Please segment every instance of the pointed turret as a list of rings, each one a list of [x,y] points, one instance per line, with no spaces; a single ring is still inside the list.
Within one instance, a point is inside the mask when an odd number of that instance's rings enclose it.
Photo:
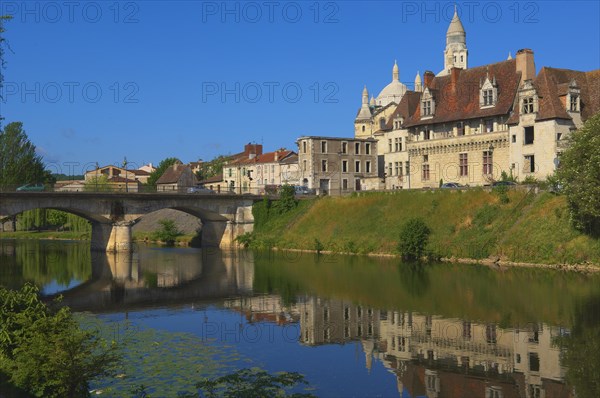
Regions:
[[[362,104],[361,109],[360,109],[356,119],[359,120],[371,119],[371,111],[369,107],[369,98],[368,91],[366,86],[365,84],[362,94]]]
[[[418,71],[415,78],[414,85],[414,91],[417,92],[421,92],[422,90],[422,81],[420,76],[420,72]]]
[[[368,104],[368,98],[369,100],[368,91],[366,86],[365,84],[362,94],[362,103],[363,105]]]
[[[513,58],[511,52],[509,52],[507,59],[508,60],[512,60]]]
[[[370,106],[375,106],[376,104],[376,102],[374,96],[371,96],[370,103],[369,101]]]
[[[393,68],[393,81],[399,81],[399,70],[396,59]]]
[[[457,67],[455,68],[467,69],[467,59],[468,53],[466,43],[466,33],[455,6],[455,9],[453,17],[449,25],[446,35],[446,48],[444,52],[444,70],[439,73],[438,76],[447,75],[452,67]]]

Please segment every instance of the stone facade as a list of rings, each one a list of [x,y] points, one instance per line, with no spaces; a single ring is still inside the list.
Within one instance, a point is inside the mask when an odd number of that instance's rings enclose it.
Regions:
[[[379,189],[380,185],[376,182],[381,179],[378,172],[377,155],[377,141],[373,138],[360,139],[356,138],[322,137],[318,136],[304,136],[296,140],[299,148],[298,159],[301,184],[311,189],[315,189],[318,194],[330,194],[337,195],[367,189]]]

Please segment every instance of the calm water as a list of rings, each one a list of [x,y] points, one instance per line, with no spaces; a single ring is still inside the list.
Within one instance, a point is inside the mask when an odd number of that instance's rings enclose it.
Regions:
[[[92,327],[126,347],[126,363],[121,377],[93,385],[105,396],[125,396],[134,386],[147,385],[153,396],[176,396],[179,391],[193,391],[192,385],[203,376],[221,375],[239,368],[258,367],[271,371],[296,371],[304,374],[317,396],[454,397],[572,397],[575,388],[578,397],[595,396],[599,379],[597,362],[600,357],[600,277],[530,269],[500,270],[477,266],[432,264],[416,267],[400,263],[396,260],[358,257],[302,255],[296,253],[230,252],[184,248],[141,247],[132,255],[90,254],[89,244],[74,242],[0,240],[0,284],[16,289],[28,280],[40,286],[47,295],[62,292],[65,302],[80,314],[84,327]]]

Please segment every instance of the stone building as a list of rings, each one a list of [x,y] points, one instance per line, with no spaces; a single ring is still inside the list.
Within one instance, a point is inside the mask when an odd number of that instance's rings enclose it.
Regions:
[[[298,185],[298,155],[293,151],[283,148],[276,151],[252,156],[228,163],[224,168],[226,175],[229,180],[230,190],[243,193],[263,194],[271,189],[274,191],[279,187],[283,185]]]
[[[436,75],[429,71],[415,77],[414,90],[407,90],[398,81],[398,66],[394,65],[392,83],[386,87],[378,97],[369,102],[367,89],[363,90],[362,103],[354,123],[356,138],[372,137],[376,139],[386,189],[439,187],[440,182],[456,182],[466,185],[488,185],[501,178],[503,172],[522,181],[526,179],[544,179],[556,170],[569,133],[578,128],[591,116],[600,110],[600,69],[588,72],[543,67],[537,76],[533,51],[529,49],[518,50],[515,60],[510,55],[506,60],[468,69],[468,54],[465,31],[456,11],[446,34],[446,47],[444,53],[444,69]]]
[[[179,163],[175,163],[164,171],[164,172],[156,182],[156,188],[158,192],[186,192],[188,188],[198,185],[198,181],[195,175],[189,166]]]
[[[373,138],[349,138],[310,136],[304,136],[297,139],[298,149],[298,162],[301,185],[316,190],[318,194],[330,194],[337,195],[356,191],[382,188],[381,179],[378,173],[377,154],[377,141]]]

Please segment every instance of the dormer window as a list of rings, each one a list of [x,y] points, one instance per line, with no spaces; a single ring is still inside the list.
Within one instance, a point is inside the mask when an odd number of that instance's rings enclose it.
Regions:
[[[380,128],[380,129],[384,129],[385,128],[385,124],[386,124],[385,118],[380,118],[379,122]]]
[[[497,86],[495,77],[490,80],[489,75],[482,84],[480,83],[480,108],[492,107],[496,105],[497,101]]]
[[[569,110],[572,112],[579,112],[579,96],[577,95],[571,94],[570,97],[569,106]]]
[[[525,114],[529,114],[534,112],[534,98],[532,97],[525,97],[524,99],[523,97],[522,108],[522,113]]]
[[[483,98],[484,106],[488,106],[493,105],[493,90],[489,89],[483,91]]]
[[[428,101],[423,101],[423,112],[422,116],[428,116],[432,115],[431,108],[431,100],[426,100]]]

